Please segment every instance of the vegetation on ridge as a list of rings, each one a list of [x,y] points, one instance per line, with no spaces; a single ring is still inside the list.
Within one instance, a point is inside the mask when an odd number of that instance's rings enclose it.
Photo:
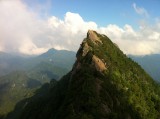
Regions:
[[[122,52],[107,36],[99,34],[92,30],[83,41],[79,50],[77,53],[77,60],[74,65],[72,71],[62,78],[59,82],[54,85],[50,83],[48,90],[40,96],[34,96],[26,101],[29,103],[21,111],[20,115],[17,116],[18,119],[45,119],[43,118],[52,119],[116,119],[159,119],[160,115],[160,87],[153,80],[140,66],[125,55]],[[101,67],[97,68],[97,65],[100,66],[99,62],[105,65],[105,68],[101,69]],[[95,56],[99,59],[93,62],[93,56]]]

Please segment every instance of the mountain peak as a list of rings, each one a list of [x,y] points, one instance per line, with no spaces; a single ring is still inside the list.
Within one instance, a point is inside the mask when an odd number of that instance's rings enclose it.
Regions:
[[[87,37],[89,39],[93,42],[96,43],[97,42],[102,43],[100,39],[97,35],[97,32],[92,30],[88,30]]]
[[[54,48],[50,48],[47,52],[53,52],[58,51]]]
[[[136,63],[130,59],[106,36],[98,33],[92,30],[89,30],[86,37],[83,41],[76,55],[77,59],[73,67],[71,72],[64,76],[51,90],[48,95],[43,97],[40,101],[38,99],[28,104],[21,115],[21,119],[26,119],[30,118],[35,119],[47,118],[58,119],[158,119],[160,116],[160,98],[159,89],[148,74]]]
[[[96,31],[90,30],[87,33],[87,37],[83,40],[82,44],[81,44],[76,56],[77,58],[77,60],[74,67],[73,66],[73,70],[76,66],[76,70],[78,66],[78,70],[81,64],[82,61],[83,63],[82,59],[85,60],[83,59],[88,59],[91,61],[89,62],[93,67],[94,65],[94,67],[97,71],[101,72],[107,69],[108,66],[105,64],[107,64],[103,58],[103,56],[99,57],[95,51],[96,50],[100,49],[99,46],[100,48],[103,44],[102,39],[101,41],[102,35],[98,34]]]
[[[82,88],[86,91],[96,95],[97,97],[93,99],[95,102],[99,100],[99,106],[95,104],[97,106],[102,110],[101,114],[105,117],[118,119],[119,118],[133,119],[137,118],[141,119],[150,118],[156,118],[158,114],[158,107],[150,107],[149,105],[154,103],[157,104],[157,102],[152,101],[147,95],[151,95],[151,92],[147,92],[144,86],[150,90],[155,90],[153,81],[149,75],[136,63],[130,59],[121,51],[117,45],[110,40],[107,36],[100,34],[93,30],[89,30],[86,37],[83,41],[76,55],[77,59],[72,70],[70,82],[77,84],[82,83],[82,82],[88,86]],[[103,95],[99,96],[103,92],[107,96],[106,100],[100,99],[106,97]],[[135,95],[139,95],[141,92],[138,91],[142,91],[143,96],[132,96]],[[160,99],[156,99],[156,96],[153,92],[152,95],[157,101]],[[151,113],[145,113],[144,110],[150,112],[151,110],[155,110]],[[92,87],[93,85],[96,87],[91,90],[88,87]],[[88,95],[87,99],[88,98],[92,98],[92,95]],[[86,109],[88,104],[85,102]],[[143,104],[139,101],[143,100]],[[125,116],[120,114],[125,113]],[[115,114],[118,116],[114,117],[114,115]],[[90,115],[94,115],[93,113]],[[149,115],[150,117],[146,116]],[[129,107],[132,106],[132,108]],[[82,86],[77,86],[80,87]]]

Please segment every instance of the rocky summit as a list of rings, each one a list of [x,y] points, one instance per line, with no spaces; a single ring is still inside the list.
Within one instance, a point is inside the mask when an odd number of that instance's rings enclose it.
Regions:
[[[59,81],[55,84],[51,83],[47,86],[43,86],[34,96],[19,103],[16,108],[8,117],[18,119],[160,119],[160,86],[136,63],[129,58],[119,49],[117,45],[112,42],[107,36],[100,34],[93,30],[89,30],[86,37],[83,41],[76,55],[77,59],[73,66],[72,70],[67,74]],[[20,109],[20,111],[16,110]]]

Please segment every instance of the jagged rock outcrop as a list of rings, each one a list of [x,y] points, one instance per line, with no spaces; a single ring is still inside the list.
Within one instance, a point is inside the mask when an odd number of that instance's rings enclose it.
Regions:
[[[107,69],[103,61],[96,56],[94,54],[92,58],[92,63],[95,67],[97,71],[101,72]]]
[[[80,47],[77,54],[77,60],[74,66],[73,71],[74,72],[76,71],[74,70],[80,69],[81,63],[79,61],[80,57],[85,57],[89,51],[92,51],[92,47],[87,44],[88,40],[91,40],[96,46],[98,42],[99,43],[102,44],[102,42],[98,36],[97,35],[95,31],[91,30],[89,30],[87,34],[87,39],[84,39],[81,45],[80,46]],[[106,65],[105,65],[104,61],[103,61],[95,55],[92,55],[92,64],[96,69],[97,71],[101,72],[107,69]]]
[[[84,44],[82,56],[86,56],[86,55],[91,48],[90,48],[86,42]]]
[[[97,35],[95,31],[91,30],[89,30],[87,34],[87,36],[90,40],[96,44],[97,43],[101,43],[102,45],[102,42]]]

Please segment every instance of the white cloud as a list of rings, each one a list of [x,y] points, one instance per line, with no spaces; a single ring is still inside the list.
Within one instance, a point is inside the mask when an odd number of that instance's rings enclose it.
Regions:
[[[97,29],[97,27],[96,23],[92,22],[85,22],[79,14],[75,13],[67,12],[65,16],[64,20],[61,20],[53,16],[54,17],[49,18],[48,22],[50,29],[52,32],[52,36],[51,36],[48,38],[52,41],[53,47],[57,47],[58,45],[58,49],[62,48],[63,49],[67,49],[76,51],[79,47],[79,45],[82,41],[84,37],[85,37],[88,30],[89,29]]]
[[[40,54],[48,50],[48,48],[42,48],[44,47],[38,48],[30,39],[26,39],[24,40],[22,45],[20,45],[18,51],[19,49],[19,52],[27,54]]]
[[[96,23],[92,22],[85,22],[79,14],[68,12],[66,14],[64,20],[61,20],[53,16],[45,20],[40,17],[42,13],[37,13],[32,11],[20,0],[13,0],[15,1],[7,0],[3,0],[1,1],[0,2],[0,12],[1,16],[0,23],[0,49],[1,51],[12,52],[18,52],[26,54],[36,54],[41,53],[45,51],[50,48],[54,47],[58,49],[65,49],[72,50],[76,51],[78,49],[79,45],[85,36],[88,29],[96,29],[97,27]]]
[[[154,53],[160,53],[160,46],[159,48],[160,40],[160,22],[158,19],[154,25],[150,26],[144,23],[138,30],[134,30],[133,27],[127,24],[123,27],[120,27],[115,24],[110,24],[105,27],[98,27],[96,23],[91,21],[84,21],[82,17],[78,13],[74,13],[68,12],[65,14],[64,19],[60,19],[54,16],[49,17],[46,19],[42,19],[39,14],[39,13],[28,10],[30,9],[20,0],[13,0],[15,1],[7,0],[0,0],[0,12],[1,16],[0,23],[0,51],[13,52],[18,52],[26,54],[39,54],[44,52],[53,47],[59,50],[64,49],[75,51],[78,50],[80,44],[85,37],[88,30],[89,29],[97,30],[99,32],[105,34],[112,39],[112,41],[119,45],[120,49],[121,49],[127,54],[142,55]],[[142,12],[141,8],[137,7],[136,4],[134,6],[140,14],[145,14],[148,12]]]
[[[159,48],[160,40],[160,30],[154,29],[158,26],[155,24],[155,26],[149,27],[140,27],[142,28],[136,31],[129,25],[125,25],[123,28],[118,27],[120,26],[112,25],[108,25],[107,27],[101,28],[99,29],[101,33],[103,33],[110,37],[112,40],[114,42],[119,45],[120,49],[124,51],[124,53],[128,54],[139,55],[143,55],[156,53],[160,53],[160,46]]]
[[[25,45],[27,46],[26,42],[27,43],[31,43],[34,44],[34,40],[33,42],[34,37],[38,36],[39,35],[40,37],[42,31],[41,30],[43,22],[43,21],[40,20],[36,18],[36,14],[32,12],[29,11],[26,5],[21,2],[23,1],[17,0],[12,1],[10,0],[1,0],[0,3],[0,15],[1,13],[0,26],[0,48],[1,46],[3,51],[12,52],[19,52],[19,49],[21,49],[20,52],[23,51],[27,51],[22,53],[34,53],[29,51],[31,47],[34,49],[36,48],[36,50],[40,48],[41,50],[41,47],[37,45],[36,47],[33,45],[28,45],[29,46],[28,50],[25,46],[25,50],[22,50],[21,46]]]
[[[142,15],[146,16],[144,17],[149,17],[149,15],[146,9],[142,8],[137,6],[136,3],[133,3],[133,7],[137,14]]]

